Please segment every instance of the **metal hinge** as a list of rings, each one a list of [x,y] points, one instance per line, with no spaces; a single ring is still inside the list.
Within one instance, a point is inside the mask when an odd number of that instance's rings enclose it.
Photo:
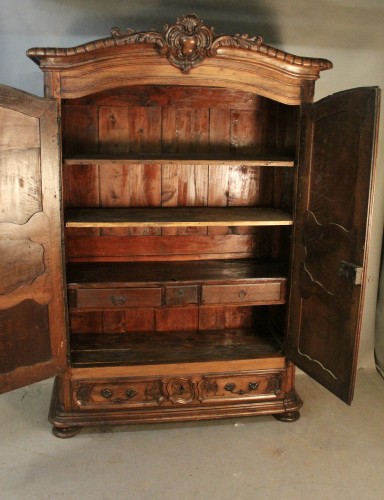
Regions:
[[[363,271],[363,267],[347,262],[341,260],[339,271],[339,276],[345,279],[349,282],[355,285],[361,285],[362,283]]]

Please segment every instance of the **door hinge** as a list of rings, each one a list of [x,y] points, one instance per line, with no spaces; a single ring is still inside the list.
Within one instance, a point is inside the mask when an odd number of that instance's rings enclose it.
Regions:
[[[340,261],[339,276],[345,279],[352,284],[357,285],[361,285],[362,283],[363,271],[363,267],[344,261]]]

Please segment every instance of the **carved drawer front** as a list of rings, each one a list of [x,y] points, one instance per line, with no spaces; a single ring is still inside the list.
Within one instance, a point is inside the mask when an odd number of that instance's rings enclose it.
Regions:
[[[202,304],[220,304],[239,303],[268,302],[279,301],[283,299],[282,295],[281,282],[266,283],[225,285],[202,285]]]
[[[225,401],[241,400],[270,397],[271,398],[282,397],[284,390],[284,372],[275,372],[270,374],[258,374],[215,376],[204,376],[199,383],[199,390],[200,398],[203,403]]]
[[[198,287],[194,285],[189,286],[169,286],[165,287],[165,304],[170,306],[175,305],[193,304],[197,304],[198,300]]]
[[[161,306],[161,288],[127,288],[123,289],[77,289],[77,308],[102,308],[115,307],[119,308],[130,307],[142,307]]]
[[[109,408],[158,406],[165,398],[163,391],[161,379],[140,379],[106,383],[81,382],[76,384],[73,389],[73,400],[76,407],[87,409],[95,409],[105,407]]]

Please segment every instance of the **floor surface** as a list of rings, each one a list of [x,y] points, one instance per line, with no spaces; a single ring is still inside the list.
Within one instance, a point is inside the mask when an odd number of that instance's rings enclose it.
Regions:
[[[282,423],[269,416],[198,423],[123,426],[115,428],[86,430],[74,438],[65,440],[55,438],[51,433],[47,418],[52,381],[44,382],[0,396],[0,500],[38,499],[105,500],[113,499],[210,500],[300,499],[375,500],[384,499],[384,380],[374,371],[359,370],[354,401],[351,408],[342,403],[305,375],[297,376],[297,389],[304,402],[300,420],[294,423]]]

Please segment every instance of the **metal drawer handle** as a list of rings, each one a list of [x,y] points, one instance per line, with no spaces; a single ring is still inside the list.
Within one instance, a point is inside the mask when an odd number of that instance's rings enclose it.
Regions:
[[[250,382],[248,385],[248,391],[243,390],[235,391],[236,384],[232,383],[227,383],[224,387],[225,390],[234,394],[241,395],[245,395],[257,389],[259,385],[257,382]]]
[[[111,296],[111,301],[113,305],[120,306],[125,304],[127,300],[125,296],[120,295],[118,296]]]
[[[238,295],[239,297],[239,298],[243,299],[247,294],[248,293],[244,290],[241,290]]]

